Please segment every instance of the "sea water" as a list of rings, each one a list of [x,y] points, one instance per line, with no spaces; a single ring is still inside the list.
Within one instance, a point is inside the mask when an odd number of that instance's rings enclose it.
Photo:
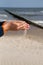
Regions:
[[[43,8],[8,8],[8,10],[14,13],[16,13],[23,16],[28,18],[32,20],[43,20]]]
[[[8,15],[8,19],[17,19],[17,18],[12,16],[6,12],[5,13],[4,9],[8,9],[10,11],[23,17],[29,20],[34,20],[34,22],[38,22],[37,21],[39,22],[39,25],[41,21],[43,25],[43,8],[0,8],[0,14],[7,14]]]
[[[43,26],[43,8],[8,8],[9,11],[11,11],[11,12],[19,15],[27,19],[28,20],[34,21],[34,23],[37,23],[39,25],[40,23]],[[37,22],[38,22],[38,23]]]

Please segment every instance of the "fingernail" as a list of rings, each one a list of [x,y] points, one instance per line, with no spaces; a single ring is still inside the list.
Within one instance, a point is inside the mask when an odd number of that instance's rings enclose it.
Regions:
[[[27,25],[27,28],[29,28],[29,25]]]

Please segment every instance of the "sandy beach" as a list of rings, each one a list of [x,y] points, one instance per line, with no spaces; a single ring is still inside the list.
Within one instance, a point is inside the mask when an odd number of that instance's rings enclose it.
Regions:
[[[28,30],[26,35],[24,35],[24,31],[16,31],[12,32],[10,31],[4,35],[4,36],[0,38],[0,65],[43,65],[43,30],[39,28],[32,26],[31,25],[30,30]]]

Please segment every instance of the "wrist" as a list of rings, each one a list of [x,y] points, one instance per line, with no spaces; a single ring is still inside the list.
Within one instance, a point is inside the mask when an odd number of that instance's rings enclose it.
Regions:
[[[4,22],[2,26],[4,34],[5,33],[8,31],[6,24],[6,22]]]

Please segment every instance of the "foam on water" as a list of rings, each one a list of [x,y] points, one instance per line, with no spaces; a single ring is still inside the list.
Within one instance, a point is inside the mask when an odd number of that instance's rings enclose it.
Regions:
[[[36,20],[38,21],[32,20],[32,22],[39,23],[43,23],[43,21]]]

